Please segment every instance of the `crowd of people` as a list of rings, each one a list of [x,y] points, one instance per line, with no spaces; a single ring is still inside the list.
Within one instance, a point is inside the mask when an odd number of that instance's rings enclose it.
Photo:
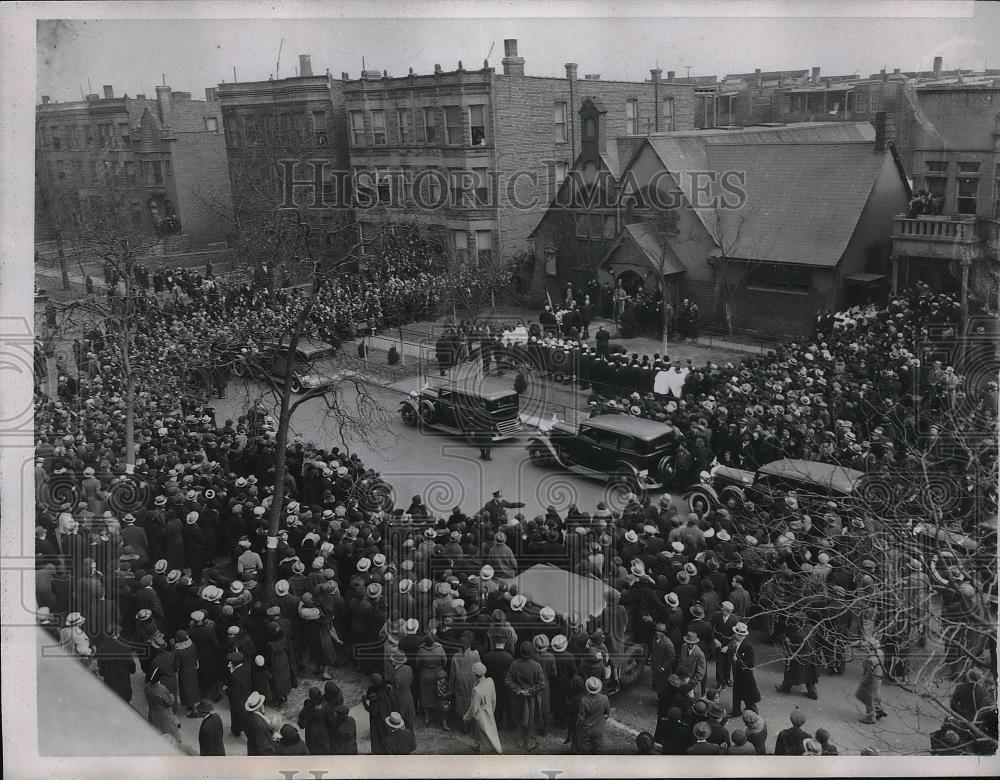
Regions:
[[[135,699],[133,675],[139,676],[148,721],[181,745],[180,717],[200,719],[198,752],[224,754],[226,729],[215,705],[226,697],[230,735],[245,739],[246,754],[349,754],[358,752],[354,704],[368,711],[371,753],[417,752],[416,728],[467,731],[470,749],[495,754],[514,743],[529,752],[551,733],[562,735],[570,753],[608,752],[609,696],[630,681],[630,648],[639,645],[648,656],[658,713],[641,745],[667,753],[764,753],[768,726],[759,714],[752,632],[778,643],[786,663],[781,695],[800,685],[816,699],[820,672],[843,673],[850,650],[861,655],[860,720],[868,725],[885,716],[882,681],[908,679],[907,651],[930,636],[932,594],[956,629],[947,635],[948,671],[957,681],[954,723],[943,723],[934,746],[961,751],[996,733],[994,686],[975,659],[996,651],[983,575],[958,569],[948,586],[933,585],[925,562],[886,544],[867,516],[840,505],[811,518],[792,496],[765,506],[733,506],[682,514],[670,497],[631,496],[622,510],[569,508],[528,518],[499,492],[482,508],[435,517],[419,496],[392,510],[365,500],[380,477],[354,454],[297,439],[289,445],[278,536],[269,543],[268,515],[274,499],[275,421],[257,407],[235,420],[216,420],[209,389],[176,378],[190,344],[218,344],[217,365],[230,365],[222,353],[281,326],[296,306],[296,291],[267,296],[253,286],[196,297],[206,277],[176,273],[185,297],[148,298],[136,342],[139,364],[162,371],[163,393],[142,388],[135,399],[135,462],[127,463],[124,386],[115,335],[94,327],[76,350],[83,367],[72,386],[61,380],[54,395],[36,386],[36,590],[40,623],[127,703]],[[937,318],[953,322],[950,300],[924,290],[894,302],[868,322],[830,334],[816,346],[793,345],[741,366],[692,368],[678,399],[615,394],[617,411],[670,420],[710,456],[742,464],[721,441],[770,441],[808,443],[810,430],[818,434],[817,460],[852,451],[859,436],[882,453],[903,447],[908,430],[879,392],[886,370],[914,366],[906,341]],[[543,593],[521,593],[513,578],[540,561],[611,585],[598,616],[554,610]],[[805,713],[796,708],[773,748],[777,754],[823,755],[834,749],[825,730],[804,731]],[[360,701],[347,701],[340,683],[349,667],[369,677]],[[317,307],[316,332],[333,327],[341,315],[334,297]],[[285,712],[291,692],[309,686],[299,713]],[[944,391],[934,397],[942,409],[955,401]],[[828,453],[824,431],[832,428],[836,441]],[[209,385],[224,391],[225,374]],[[610,399],[591,408],[613,410]]]

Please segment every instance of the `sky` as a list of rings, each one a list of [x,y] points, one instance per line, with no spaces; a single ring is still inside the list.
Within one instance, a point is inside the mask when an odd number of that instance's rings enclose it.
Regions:
[[[820,67],[825,75],[870,74],[881,69],[930,70],[934,56],[943,56],[945,68],[1000,67],[1000,4],[880,0],[828,2],[751,0],[721,5],[710,2],[593,2],[574,0],[528,4],[495,1],[392,4],[370,0],[365,4],[300,2],[277,5],[205,3],[52,4],[38,11],[55,18],[37,21],[37,98],[44,94],[61,102],[81,99],[81,93],[101,93],[103,84],[112,84],[116,95],[152,94],[155,84],[165,83],[203,98],[204,89],[224,81],[248,81],[295,75],[299,54],[310,54],[314,73],[359,75],[362,65],[400,75],[432,72],[436,62],[449,71],[461,60],[467,69],[480,68],[485,58],[500,71],[504,39],[516,38],[528,75],[563,76],[566,62],[578,62],[580,75],[597,72],[605,79],[641,80],[654,67],[699,75]],[[248,18],[225,18],[235,10]],[[117,18],[94,19],[102,11]]]

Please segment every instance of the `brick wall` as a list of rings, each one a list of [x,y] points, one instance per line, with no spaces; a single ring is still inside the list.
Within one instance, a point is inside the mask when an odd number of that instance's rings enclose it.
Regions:
[[[171,157],[177,197],[176,206],[183,232],[191,237],[192,245],[197,246],[225,239],[233,229],[226,217],[232,210],[228,164],[223,134],[206,132],[176,133],[176,140],[171,142]]]
[[[650,119],[650,131],[655,130],[654,88],[660,101],[667,97],[674,99],[674,130],[693,128],[693,87],[663,83],[608,81],[495,75],[493,95],[496,118],[496,152],[498,169],[507,180],[520,170],[531,175],[521,177],[513,200],[502,193],[500,201],[500,241],[503,254],[508,257],[529,247],[528,235],[536,226],[554,194],[551,184],[551,165],[561,161],[570,169],[580,148],[579,108],[587,97],[603,104],[606,111],[605,120],[606,146],[626,131],[626,100],[637,100],[637,121],[639,134],[646,133],[646,120]],[[554,109],[557,102],[567,103],[567,141],[555,141]],[[517,201],[532,203],[530,208],[517,208]]]

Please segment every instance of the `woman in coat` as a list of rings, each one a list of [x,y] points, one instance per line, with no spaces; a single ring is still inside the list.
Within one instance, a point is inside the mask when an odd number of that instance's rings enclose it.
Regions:
[[[437,683],[438,671],[446,670],[447,658],[444,647],[428,632],[418,652],[416,662],[419,675],[420,704],[424,714],[425,725],[429,726],[431,714],[439,709],[440,705],[437,693]]]
[[[862,678],[854,696],[866,706],[866,714],[860,719],[860,723],[873,724],[880,718],[887,714],[882,705],[882,681],[884,674],[884,655],[877,639],[867,634],[863,640],[867,647],[868,652],[862,664]]]
[[[161,673],[159,668],[154,667],[147,678],[144,691],[148,707],[147,720],[161,732],[169,735],[180,743],[180,725],[174,712],[175,696],[161,683]]]
[[[288,641],[278,624],[272,623],[269,632],[269,637],[265,650],[265,657],[270,667],[272,678],[271,683],[274,700],[278,706],[283,705],[293,687],[293,678],[288,651]]]
[[[452,659],[449,683],[453,699],[453,706],[456,713],[465,713],[469,708],[473,688],[477,682],[473,671],[473,666],[481,661],[478,650],[472,649],[473,634],[467,631],[461,634],[461,649],[455,653]]]
[[[271,671],[267,668],[265,658],[261,655],[255,655],[253,661],[251,676],[253,690],[261,694],[269,705],[273,703],[272,678]]]
[[[486,666],[477,660],[469,668],[476,682],[470,694],[469,705],[463,716],[463,722],[472,723],[475,741],[474,751],[478,753],[490,753],[503,754],[495,719],[496,693],[494,681],[486,675]]]
[[[536,735],[541,725],[540,699],[545,687],[544,673],[540,664],[535,660],[532,642],[522,642],[519,651],[519,657],[510,665],[505,682],[512,695],[515,724],[519,727],[523,747],[530,751],[537,747]]]
[[[393,693],[390,684],[386,683],[381,674],[373,673],[371,679],[371,684],[366,691],[362,699],[362,705],[369,714],[371,747],[371,754],[376,755],[383,755],[387,753],[384,743],[384,739],[388,729],[385,720],[393,710]]]
[[[194,717],[193,711],[200,700],[200,690],[198,668],[198,651],[186,631],[180,630],[175,633],[174,644],[174,654],[177,673],[180,704],[186,708],[188,717]]]
[[[322,693],[318,687],[311,687],[308,692],[308,697],[304,702],[297,719],[298,727],[305,730],[305,743],[310,755],[332,755],[328,726],[331,715],[323,699]]]
[[[159,682],[173,695],[173,709],[176,714],[180,707],[179,694],[179,685],[177,671],[177,659],[173,650],[168,647],[164,647],[154,656],[150,669],[158,669],[160,673]]]

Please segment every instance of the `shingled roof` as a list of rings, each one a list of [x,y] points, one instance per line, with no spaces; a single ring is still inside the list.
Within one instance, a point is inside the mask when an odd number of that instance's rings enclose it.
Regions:
[[[790,126],[748,128],[737,131],[696,131],[649,137],[648,142],[689,202],[694,203],[691,174],[695,172],[741,172],[744,176],[745,205],[735,209],[704,207],[692,208],[717,246],[717,255],[737,259],[834,267],[845,251],[873,189],[886,156],[874,152],[874,132],[869,123],[805,123]],[[723,194],[717,185],[712,194]]]

